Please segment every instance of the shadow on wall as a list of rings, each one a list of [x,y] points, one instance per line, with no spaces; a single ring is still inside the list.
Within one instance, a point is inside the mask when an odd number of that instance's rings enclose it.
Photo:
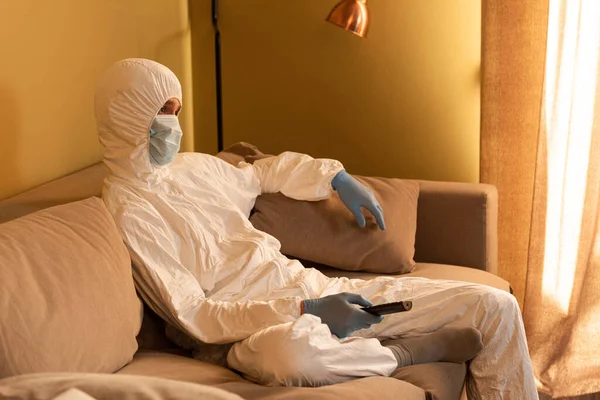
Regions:
[[[0,171],[0,199],[8,197],[14,193],[16,189],[20,187],[22,176],[20,172],[19,159],[19,151],[23,151],[18,144],[22,133],[19,125],[20,115],[16,97],[13,90],[4,83],[0,83],[0,121],[2,121],[2,146],[0,146],[0,160],[2,160],[2,168]]]

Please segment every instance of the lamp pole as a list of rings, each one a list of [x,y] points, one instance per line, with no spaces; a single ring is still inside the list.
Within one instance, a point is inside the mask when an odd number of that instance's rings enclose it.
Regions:
[[[212,0],[212,21],[214,32],[215,71],[216,77],[216,103],[217,125],[217,144],[219,152],[223,150],[223,125],[222,102],[222,86],[221,63],[221,41],[218,16],[219,18],[219,4],[218,0]]]
[[[341,0],[334,8],[328,16],[327,21],[331,22],[345,29],[362,37],[366,36],[369,21],[366,0]],[[212,0],[212,22],[214,33],[214,41],[215,63],[216,97],[217,131],[217,140],[218,152],[222,151],[224,146],[223,133],[222,91],[221,54],[221,40],[219,24],[219,0]]]

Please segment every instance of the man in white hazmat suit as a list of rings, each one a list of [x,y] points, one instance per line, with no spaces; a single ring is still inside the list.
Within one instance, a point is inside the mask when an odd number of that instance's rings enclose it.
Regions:
[[[325,199],[336,189],[349,208],[369,207],[383,229],[383,219],[374,196],[344,171],[339,161],[318,159],[291,152],[235,167],[214,156],[196,153],[178,153],[181,131],[176,117],[181,105],[181,87],[176,77],[168,68],[147,59],[126,59],[111,67],[99,84],[95,100],[99,137],[104,149],[104,161],[109,170],[102,195],[130,251],[137,288],[147,304],[165,320],[198,344],[233,344],[227,355],[227,365],[243,373],[246,378],[266,385],[311,386],[330,384],[372,375],[388,376],[399,366],[442,360],[460,362],[471,359],[468,392],[472,399],[537,399],[537,395],[519,307],[511,294],[489,287],[461,282],[408,278],[381,277],[368,281],[327,277],[281,255],[278,240],[253,228],[248,218],[258,194],[280,192],[293,199],[314,201]],[[405,300],[413,301],[412,311],[380,317],[364,312],[352,304],[367,305],[374,304]]]

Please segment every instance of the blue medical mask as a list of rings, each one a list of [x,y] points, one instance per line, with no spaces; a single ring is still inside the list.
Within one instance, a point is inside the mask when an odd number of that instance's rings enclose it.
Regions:
[[[171,163],[179,151],[182,133],[177,116],[173,115],[157,115],[152,124],[150,130],[150,139],[149,150],[151,162],[156,165],[162,166]]]

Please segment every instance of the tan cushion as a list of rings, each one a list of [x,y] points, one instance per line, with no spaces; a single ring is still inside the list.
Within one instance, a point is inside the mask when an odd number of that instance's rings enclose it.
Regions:
[[[136,335],[141,325],[141,304],[136,295],[132,278],[129,254],[102,200],[91,198],[86,200],[43,210],[0,225],[0,378],[24,373],[68,371],[73,372],[113,372],[131,360],[137,348]]]
[[[255,211],[250,220],[257,229],[269,233],[281,242],[281,251],[286,255],[348,271],[364,271],[378,273],[408,273],[414,265],[415,240],[419,187],[417,182],[382,178],[356,177],[373,191],[384,212],[386,231],[382,231],[378,228],[374,217],[365,211],[367,218],[367,228],[361,229],[357,224],[354,217],[335,192],[328,200],[317,202],[296,201],[279,194],[262,195],[256,200]]]
[[[402,275],[396,277],[422,277],[431,279],[454,280],[486,285],[510,292],[511,291],[510,284],[502,278],[488,272],[473,268],[440,264],[420,263],[416,263],[415,267],[411,273]],[[316,266],[326,275],[330,277],[346,277],[360,279],[372,279],[381,275],[357,272],[346,272],[337,270],[332,268]]]
[[[316,388],[267,387],[255,384],[245,380],[230,370],[193,359],[164,353],[140,351],[132,362],[117,373],[119,374],[142,375],[203,384],[217,387],[239,395],[245,399],[286,400],[309,399],[313,400],[364,399],[397,400],[402,393],[402,400],[424,400],[426,395],[423,390],[411,384],[397,379],[382,377],[372,377],[354,380],[339,384]]]
[[[498,239],[497,235],[498,197],[496,188],[490,185],[474,183],[419,181],[420,188],[418,210],[418,224],[415,248],[415,261],[420,262],[457,265],[481,269],[497,274],[497,261]]]
[[[0,398],[15,400],[62,400],[64,392],[78,393],[78,397],[66,397],[70,400],[74,399],[78,400],[91,397],[96,400],[220,400],[242,400],[239,396],[217,388],[185,382],[179,382],[171,380],[138,376],[103,374],[69,373],[45,373],[41,374],[31,374],[10,378],[0,381]]]

